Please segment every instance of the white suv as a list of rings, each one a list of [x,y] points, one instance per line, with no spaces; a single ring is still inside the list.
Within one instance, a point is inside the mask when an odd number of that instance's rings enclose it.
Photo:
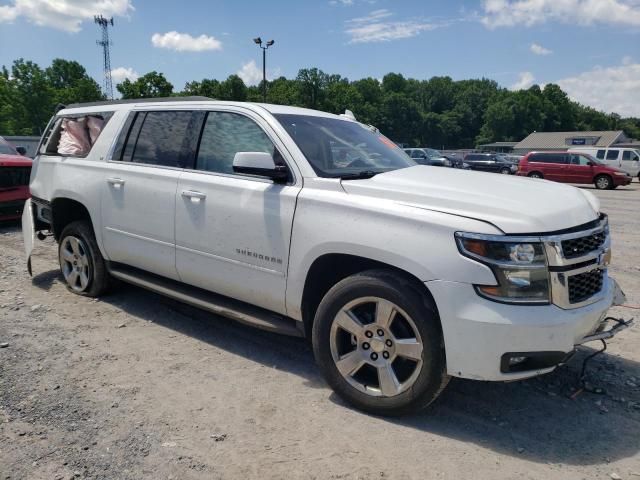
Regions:
[[[398,414],[430,404],[445,386],[450,376],[497,381],[520,379],[550,372],[585,341],[609,337],[627,325],[621,324],[606,330],[604,318],[619,289],[606,272],[611,247],[607,219],[593,194],[562,184],[477,172],[417,165],[389,139],[352,119],[311,110],[283,106],[212,101],[195,98],[69,106],[54,117],[45,132],[33,168],[23,226],[29,268],[35,233],[51,231],[58,243],[60,267],[71,292],[96,297],[105,292],[114,277],[260,328],[311,338],[316,359],[328,383],[343,397],[361,409],[381,414]]]

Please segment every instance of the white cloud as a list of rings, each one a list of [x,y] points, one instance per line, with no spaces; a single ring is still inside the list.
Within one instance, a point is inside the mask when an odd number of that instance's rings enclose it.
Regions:
[[[581,103],[606,112],[614,112],[624,116],[640,116],[640,63],[624,63],[620,66],[616,66],[604,68],[597,67],[572,77],[566,78],[556,82],[572,99]]]
[[[532,86],[534,82],[535,78],[531,72],[526,71],[519,73],[519,78],[517,82],[513,84],[510,88],[512,90],[519,90],[526,89]]]
[[[235,73],[242,79],[246,85],[258,85],[262,81],[263,75],[261,67],[259,67],[253,59],[243,64],[241,68]],[[279,67],[272,69],[268,69],[266,73],[267,80],[269,81],[279,76],[281,71]]]
[[[93,22],[93,16],[100,14],[106,17],[119,16],[126,16],[134,9],[130,0],[12,0],[9,5],[0,5],[0,23],[13,21],[21,17],[37,25],[51,27],[70,32],[80,32],[82,22],[89,21]]]
[[[171,31],[163,34],[155,33],[151,39],[153,45],[158,48],[164,48],[177,51],[191,51],[222,50],[222,43],[213,36],[208,36],[203,34],[197,37],[194,37],[186,33],[180,33],[176,31]]]
[[[345,31],[350,37],[349,43],[359,43],[382,42],[413,37],[424,31],[432,30],[438,27],[438,25],[413,20],[405,21],[391,21],[387,19],[393,15],[388,9],[380,9],[371,12],[369,15],[352,19],[347,22],[347,26]]]
[[[112,79],[116,83],[120,83],[126,79],[133,81],[137,80],[139,78],[139,74],[133,68],[129,67],[119,67],[111,70]]]
[[[549,55],[553,53],[553,51],[533,42],[530,46],[530,51],[536,55],[539,55],[544,56]]]
[[[489,28],[521,26],[530,26],[551,21],[583,25],[604,24],[614,24],[634,26],[640,26],[640,2],[636,0],[483,0],[482,7],[484,15],[481,19],[482,23]]]
[[[329,4],[334,5],[341,5],[350,6],[354,4],[354,0],[330,0],[329,3]]]

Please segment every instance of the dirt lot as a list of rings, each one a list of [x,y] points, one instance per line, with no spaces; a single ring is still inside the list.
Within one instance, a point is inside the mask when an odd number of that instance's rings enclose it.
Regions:
[[[41,244],[34,262],[34,279],[28,277],[23,261],[21,235],[18,225],[0,226],[0,342],[9,344],[0,350],[0,479],[38,479],[91,478],[109,479],[314,478],[324,479],[425,478],[640,479],[640,326],[635,326],[610,343],[608,351],[594,360],[589,370],[589,382],[604,389],[603,395],[584,393],[572,400],[582,359],[591,349],[585,349],[568,365],[543,378],[507,384],[453,380],[439,402],[426,413],[399,419],[374,418],[348,408],[331,392],[319,375],[306,342],[254,330],[127,285],[99,301],[68,294],[58,273],[54,243]],[[610,216],[615,250],[611,272],[625,289],[630,304],[640,305],[640,185],[597,193]],[[629,318],[640,311],[618,308],[612,312]]]

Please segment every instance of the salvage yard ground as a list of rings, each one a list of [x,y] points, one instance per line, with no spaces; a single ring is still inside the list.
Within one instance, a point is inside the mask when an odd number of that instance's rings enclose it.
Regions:
[[[434,407],[420,414],[393,420],[369,416],[346,407],[321,379],[306,341],[257,331],[125,284],[99,301],[70,294],[61,283],[53,241],[39,246],[34,261],[34,279],[28,277],[23,259],[20,228],[16,224],[0,226],[0,356],[0,479],[234,479],[255,478],[384,479],[609,479],[640,479],[640,326],[634,326],[612,341],[606,353],[596,358],[589,368],[589,382],[605,391],[602,395],[583,393],[572,399],[581,361],[591,349],[585,349],[566,366],[543,378],[507,384],[454,380]],[[611,271],[628,295],[629,304],[640,305],[640,184],[611,191],[592,191],[601,199],[604,211],[610,215],[614,249]],[[627,318],[640,314],[638,310],[616,308],[613,313]]]

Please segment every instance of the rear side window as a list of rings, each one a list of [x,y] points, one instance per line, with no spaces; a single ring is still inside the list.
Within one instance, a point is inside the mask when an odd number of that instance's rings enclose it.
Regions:
[[[601,160],[605,158],[605,152],[607,152],[603,149],[597,151],[597,155],[596,155],[598,159],[602,159]]]
[[[535,154],[530,157],[529,160],[531,162],[545,163],[562,164],[566,163],[566,156],[563,154],[544,154]]]
[[[236,152],[263,152],[271,154],[277,162],[279,155],[274,145],[266,134],[253,120],[240,114],[225,112],[209,112],[203,130],[196,161],[196,169],[220,173],[233,174],[233,162]]]
[[[633,157],[635,157],[635,155],[632,156],[632,152],[630,151],[623,151],[622,158],[622,160],[632,160]]]
[[[132,115],[127,121],[116,146],[113,157],[114,160],[129,161],[135,163],[182,168],[185,164],[186,143],[190,138],[188,134],[192,118],[192,113],[187,111],[153,111],[151,112],[138,112]]]
[[[465,158],[465,160],[479,160],[484,158],[483,156],[474,154],[468,154]]]
[[[618,158],[618,156],[619,150],[608,150],[607,152],[606,159],[609,160],[617,160]]]

